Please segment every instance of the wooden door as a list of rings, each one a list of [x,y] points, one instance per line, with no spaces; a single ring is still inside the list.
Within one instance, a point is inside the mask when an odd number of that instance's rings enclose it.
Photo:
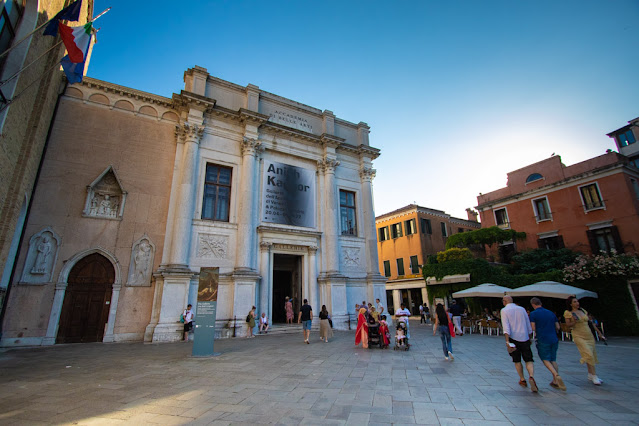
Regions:
[[[103,256],[96,253],[87,256],[79,261],[70,272],[62,309],[57,339],[57,343],[71,343],[94,342],[102,341],[104,330],[108,317],[115,272],[111,262]]]

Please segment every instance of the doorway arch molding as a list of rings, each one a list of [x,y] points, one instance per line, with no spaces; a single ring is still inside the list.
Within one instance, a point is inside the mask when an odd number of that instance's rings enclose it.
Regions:
[[[103,342],[114,342],[114,327],[117,311],[119,295],[122,285],[122,279],[121,266],[115,255],[104,248],[98,246],[93,248],[83,250],[77,253],[65,262],[59,274],[55,289],[54,297],[51,309],[46,335],[42,342],[43,345],[54,345],[56,340],[59,327],[60,316],[68,282],[69,275],[74,266],[82,259],[91,254],[99,254],[106,258],[112,265],[114,269],[114,281],[112,285],[112,292],[106,331],[103,338]]]

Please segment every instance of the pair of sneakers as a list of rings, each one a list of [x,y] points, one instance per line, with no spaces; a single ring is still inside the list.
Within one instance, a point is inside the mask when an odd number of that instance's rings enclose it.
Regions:
[[[600,385],[604,382],[595,374],[595,375],[589,373],[588,376],[588,380],[593,382],[592,383],[595,385]]]
[[[445,360],[449,361],[447,360],[451,359],[449,360],[454,360],[454,357],[452,352],[448,351],[448,356],[445,356]]]

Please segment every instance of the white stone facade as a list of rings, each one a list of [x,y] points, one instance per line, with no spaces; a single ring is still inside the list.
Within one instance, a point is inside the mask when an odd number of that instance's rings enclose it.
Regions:
[[[279,314],[280,297],[290,291],[300,300],[306,297],[316,313],[326,304],[336,328],[348,328],[348,309],[357,302],[385,297],[385,278],[378,273],[377,246],[371,184],[375,174],[372,163],[380,151],[369,146],[369,127],[363,122],[355,124],[337,118],[331,111],[322,111],[264,91],[253,85],[243,87],[210,76],[204,68],[196,67],[185,72],[185,89],[170,100],[87,78],[80,88],[69,87],[67,97],[84,100],[83,108],[103,108],[103,115],[129,113],[144,126],[144,131],[129,130],[132,139],[147,137],[142,145],[148,148],[154,136],[165,142],[169,137],[167,123],[175,122],[171,148],[162,142],[163,157],[115,161],[112,157],[132,141],[111,139],[106,133],[104,143],[113,146],[95,166],[92,180],[87,180],[81,208],[64,224],[46,224],[41,214],[32,226],[50,225],[59,235],[62,259],[75,259],[77,253],[103,246],[127,281],[115,283],[105,340],[175,341],[182,337],[179,316],[188,302],[196,306],[198,275],[201,267],[220,267],[217,312],[219,333],[235,317],[240,327],[252,305],[272,318]],[[57,300],[49,308],[50,323],[59,320],[65,283],[52,283],[49,292]],[[207,181],[207,166],[224,169],[230,177],[223,190]],[[293,188],[291,175],[306,178],[290,199],[276,194],[280,187]],[[164,192],[160,209],[152,203],[139,203],[150,190]],[[135,321],[127,321],[119,311],[129,312],[132,307],[140,311]],[[52,269],[68,274],[71,266],[60,261]],[[75,222],[94,237],[88,239],[72,229]],[[102,210],[99,205],[107,195],[118,199]],[[51,344],[57,325],[43,327]],[[209,218],[211,199],[218,210],[213,210],[222,217]],[[131,231],[125,242],[108,234],[123,235],[123,230]],[[241,336],[247,331],[241,326],[236,333]],[[136,181],[134,176],[144,176],[144,183]],[[163,178],[169,185],[154,185]],[[34,209],[45,210],[47,206],[39,204]],[[267,211],[274,204],[279,210]]]

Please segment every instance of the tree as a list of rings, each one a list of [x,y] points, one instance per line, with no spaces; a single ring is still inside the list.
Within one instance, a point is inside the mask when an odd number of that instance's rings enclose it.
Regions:
[[[470,247],[476,245],[488,245],[490,246],[494,244],[512,240],[522,240],[526,238],[526,232],[520,232],[510,229],[505,230],[495,226],[487,228],[483,228],[476,230],[455,234],[449,237],[446,243],[446,249],[457,247],[457,248]]]

